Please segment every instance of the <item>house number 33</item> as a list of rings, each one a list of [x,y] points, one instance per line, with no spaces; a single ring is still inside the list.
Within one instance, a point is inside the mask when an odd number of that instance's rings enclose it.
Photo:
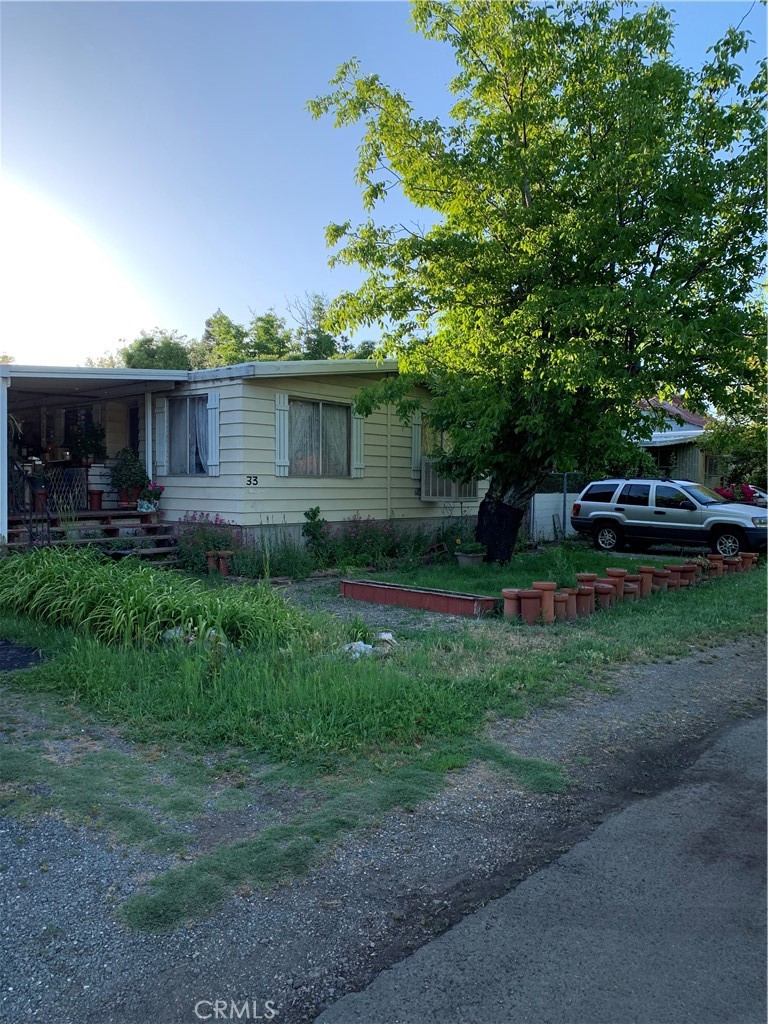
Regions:
[[[246,486],[258,486],[258,476],[246,476],[245,480]]]

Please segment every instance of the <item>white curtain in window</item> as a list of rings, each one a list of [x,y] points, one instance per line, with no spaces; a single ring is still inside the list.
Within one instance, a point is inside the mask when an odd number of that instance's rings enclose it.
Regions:
[[[190,399],[191,412],[194,416],[190,415],[191,424],[190,437],[190,453],[189,472],[208,473],[208,423],[207,396],[200,398]]]
[[[168,403],[169,435],[169,466],[171,475],[187,474],[188,445],[187,399],[171,399]]]
[[[320,475],[320,404],[315,402],[291,401],[289,407],[289,475],[308,476]]]

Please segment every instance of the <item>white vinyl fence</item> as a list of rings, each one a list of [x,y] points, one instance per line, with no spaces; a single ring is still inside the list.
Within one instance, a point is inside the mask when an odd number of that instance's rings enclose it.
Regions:
[[[575,531],[571,528],[570,519],[572,506],[578,497],[579,492],[570,492],[565,495],[565,510],[563,506],[563,492],[555,493],[536,494],[531,502],[528,515],[528,530],[530,539],[534,541],[553,541],[562,537],[575,536]]]

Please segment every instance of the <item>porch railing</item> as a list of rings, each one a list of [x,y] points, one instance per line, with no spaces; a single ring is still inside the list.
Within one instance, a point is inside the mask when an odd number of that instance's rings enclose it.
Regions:
[[[33,494],[29,478],[22,467],[14,457],[8,457],[8,482],[9,516],[21,521],[30,545],[49,545],[51,541],[51,531],[52,515],[47,500]]]

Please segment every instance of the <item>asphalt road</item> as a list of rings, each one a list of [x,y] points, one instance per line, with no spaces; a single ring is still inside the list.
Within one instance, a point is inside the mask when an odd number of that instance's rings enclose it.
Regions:
[[[739,723],[714,742],[673,787],[609,817],[590,835],[553,864],[535,873],[509,894],[490,903],[376,979],[366,990],[344,997],[318,1017],[318,1024],[641,1024],[762,1024],[766,1019],[766,955],[765,834],[766,738],[765,718]]]

